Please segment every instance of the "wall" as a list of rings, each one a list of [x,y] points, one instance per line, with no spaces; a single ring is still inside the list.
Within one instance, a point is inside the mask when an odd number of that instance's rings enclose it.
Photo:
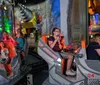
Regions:
[[[68,45],[68,31],[67,26],[68,28],[67,21],[67,13],[69,0],[60,0],[60,7],[61,21],[61,31],[65,38],[66,45],[67,43]]]

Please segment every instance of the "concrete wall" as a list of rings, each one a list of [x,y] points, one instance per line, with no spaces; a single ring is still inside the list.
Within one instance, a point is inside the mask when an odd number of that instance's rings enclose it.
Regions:
[[[61,29],[63,36],[64,34],[66,44],[69,44],[71,42],[80,42],[82,35],[86,40],[87,34],[87,0],[60,0],[60,9],[61,13],[60,11],[61,15]]]
[[[65,38],[65,41],[67,45],[68,43],[68,35],[67,22],[67,12],[69,0],[60,0],[60,7],[61,21],[61,31]]]

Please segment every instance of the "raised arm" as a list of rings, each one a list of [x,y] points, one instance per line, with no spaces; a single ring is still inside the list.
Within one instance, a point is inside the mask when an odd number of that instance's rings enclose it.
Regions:
[[[57,42],[57,40],[54,40],[54,42],[52,41],[48,41],[49,46],[52,48],[54,47]]]

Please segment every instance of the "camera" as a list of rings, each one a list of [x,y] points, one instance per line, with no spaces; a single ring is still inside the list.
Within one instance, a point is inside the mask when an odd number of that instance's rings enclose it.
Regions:
[[[61,35],[58,34],[55,36],[59,37]]]

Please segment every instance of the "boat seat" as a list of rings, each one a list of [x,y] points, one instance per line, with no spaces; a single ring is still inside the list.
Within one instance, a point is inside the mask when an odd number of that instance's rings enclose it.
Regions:
[[[41,39],[40,39],[40,41],[39,41],[39,47],[40,47],[40,42],[41,42],[41,44],[43,44],[44,47],[43,47],[43,49],[42,49],[43,52],[42,53],[41,52],[38,52],[41,57],[48,55],[48,58],[46,59],[46,58],[43,58],[47,63],[51,63],[51,64],[55,62],[50,62],[51,59],[53,61],[57,62],[61,64],[62,72],[64,74],[65,71],[65,62],[67,61],[61,57],[61,58],[58,58],[55,52],[48,46],[48,43],[47,40],[49,38],[49,36],[51,36],[51,35],[48,35],[48,34],[42,35]],[[47,53],[45,53],[44,51],[47,51]],[[66,48],[66,46],[64,46]],[[62,33],[61,36],[62,36]],[[47,59],[50,59],[50,60]],[[43,50],[45,50],[43,51]],[[43,54],[45,54],[43,55]],[[44,53],[43,53],[44,52]]]

